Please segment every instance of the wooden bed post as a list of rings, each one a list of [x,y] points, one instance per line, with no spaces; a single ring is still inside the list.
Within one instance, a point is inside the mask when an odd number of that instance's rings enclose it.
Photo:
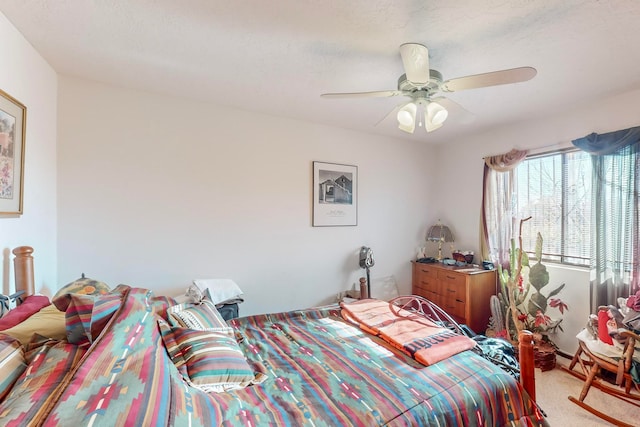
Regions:
[[[525,390],[534,401],[536,400],[535,379],[535,369],[533,344],[534,342],[532,333],[528,331],[524,330],[519,333],[519,352],[520,374],[520,382]]]
[[[21,246],[13,249],[13,254],[15,255],[14,262],[14,268],[16,292],[24,290],[24,297],[35,294],[34,272],[33,259],[32,254],[34,250],[31,246]]]

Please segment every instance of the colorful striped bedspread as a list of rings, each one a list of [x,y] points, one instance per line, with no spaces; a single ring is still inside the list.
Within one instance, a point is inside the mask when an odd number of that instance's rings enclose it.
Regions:
[[[343,321],[338,309],[327,308],[247,317],[230,321],[251,367],[269,376],[262,384],[223,393],[207,393],[187,385],[167,354],[157,326],[157,316],[166,309],[166,303],[158,302],[149,290],[130,288],[124,293],[122,305],[96,341],[86,350],[64,342],[51,342],[37,350],[42,354],[33,361],[0,406],[0,425],[146,426],[409,426],[548,426],[539,410],[510,375],[468,350],[430,366],[425,366],[380,345],[380,340]]]

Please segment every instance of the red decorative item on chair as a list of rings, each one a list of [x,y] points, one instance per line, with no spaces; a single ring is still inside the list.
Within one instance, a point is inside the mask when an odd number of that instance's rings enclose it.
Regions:
[[[613,341],[609,333],[608,326],[607,324],[610,319],[609,315],[607,310],[600,310],[598,313],[598,338],[603,342],[610,345],[613,345]]]

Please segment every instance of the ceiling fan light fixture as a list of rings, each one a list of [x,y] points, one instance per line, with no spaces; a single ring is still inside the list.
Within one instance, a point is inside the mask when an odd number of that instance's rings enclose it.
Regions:
[[[441,126],[442,128],[442,123],[437,125],[432,123],[427,120],[425,122],[425,129],[427,132],[431,132],[440,128]]]
[[[415,121],[417,108],[416,103],[410,102],[399,110],[397,114],[397,118],[399,125],[399,129],[409,133],[413,133],[415,126]]]
[[[440,127],[444,123],[448,116],[448,112],[443,106],[436,102],[430,102],[427,107],[427,122],[434,126]]]

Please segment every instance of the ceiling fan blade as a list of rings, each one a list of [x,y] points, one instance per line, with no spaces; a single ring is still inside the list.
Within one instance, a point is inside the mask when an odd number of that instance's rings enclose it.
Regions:
[[[471,112],[466,109],[458,103],[448,98],[444,97],[438,97],[430,99],[440,104],[451,113],[451,116],[455,122],[462,124],[469,124],[475,120],[476,116]]]
[[[474,75],[448,80],[441,85],[442,90],[448,92],[452,92],[471,89],[486,87],[505,84],[509,84],[527,81],[531,79],[537,74],[537,70],[532,67],[521,67],[517,68],[504,70]]]
[[[428,48],[423,45],[415,43],[405,43],[400,46],[400,52],[407,79],[414,84],[427,84],[430,78]]]
[[[391,97],[401,95],[404,93],[402,91],[394,90],[388,90],[386,91],[373,91],[367,92],[345,93],[329,93],[321,94],[321,97],[330,98],[345,98],[382,97]]]
[[[406,105],[412,101],[408,101],[399,104],[387,114],[376,123],[375,126],[377,126],[384,121],[386,121],[389,117],[393,116],[395,117],[400,109],[404,107]]]

